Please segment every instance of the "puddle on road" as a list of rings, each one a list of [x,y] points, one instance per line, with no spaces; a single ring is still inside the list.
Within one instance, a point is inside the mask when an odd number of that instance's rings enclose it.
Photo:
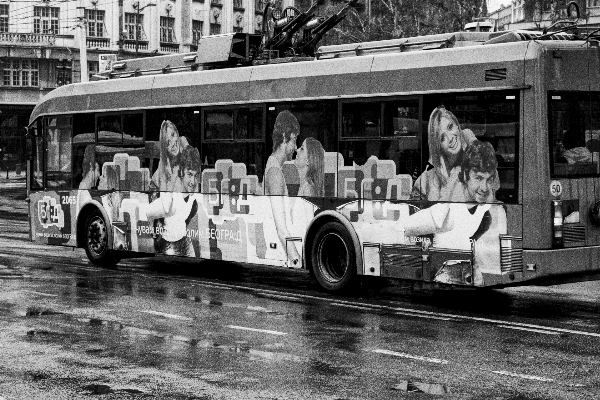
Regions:
[[[56,311],[50,309],[38,307],[36,306],[31,306],[26,309],[25,316],[29,317],[32,316],[39,316],[54,315],[58,315],[63,313]]]
[[[99,395],[110,394],[114,392],[112,388],[110,386],[103,384],[92,384],[90,385],[84,386],[83,389],[88,391],[93,395]]]
[[[441,395],[450,394],[450,388],[443,384],[422,382],[409,380],[405,380],[400,382],[399,384],[393,386],[392,389],[402,391],[409,393],[424,393],[434,395]]]

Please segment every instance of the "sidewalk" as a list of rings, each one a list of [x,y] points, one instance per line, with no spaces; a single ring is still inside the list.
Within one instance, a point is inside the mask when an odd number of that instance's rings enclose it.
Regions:
[[[26,173],[23,171],[21,171],[21,174],[18,174],[14,171],[9,171],[7,180],[7,173],[5,170],[1,170],[0,173],[0,186],[4,184],[10,183],[14,184],[10,186],[13,186],[22,183],[23,187],[25,185],[26,181]]]

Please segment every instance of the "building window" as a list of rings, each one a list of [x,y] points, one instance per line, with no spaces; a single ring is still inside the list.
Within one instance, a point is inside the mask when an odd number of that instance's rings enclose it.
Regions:
[[[4,61],[3,65],[3,84],[6,86],[39,86],[39,67],[38,60],[32,59],[33,60],[25,59],[12,59]]]
[[[201,37],[202,37],[203,21],[196,20],[192,20],[192,44],[194,45],[198,45]]]
[[[87,23],[87,36],[92,37],[102,37],[104,32],[105,10],[89,10],[85,9],[85,16]]]
[[[221,32],[221,25],[217,23],[211,23],[210,26],[210,35],[220,34]]]
[[[266,1],[264,0],[255,0],[255,8],[256,12],[263,12],[266,4]]]
[[[599,7],[600,5],[600,0],[589,0],[589,7]]]
[[[236,8],[243,8],[243,4],[242,0],[233,0],[233,7]]]
[[[59,30],[59,7],[34,7],[34,33],[41,34],[58,34]]]
[[[9,5],[7,4],[0,4],[0,32],[8,32],[9,22]]]
[[[143,15],[134,13],[125,13],[125,29],[127,33],[127,39],[132,40],[145,40],[145,36],[143,34]]]
[[[99,62],[97,61],[88,61],[88,73],[90,77],[99,73]]]
[[[243,31],[243,27],[235,26],[234,25],[233,30],[234,32],[238,33],[242,33]]]
[[[167,43],[175,43],[176,41],[174,25],[175,25],[175,19],[171,17],[160,17],[160,41]]]
[[[56,61],[56,66],[57,86],[61,86],[73,83],[72,82],[72,68],[70,60],[61,59]]]

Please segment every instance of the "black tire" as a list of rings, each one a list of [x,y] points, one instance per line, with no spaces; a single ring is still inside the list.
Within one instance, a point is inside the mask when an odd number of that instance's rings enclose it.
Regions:
[[[310,261],[311,259],[311,272],[314,278],[321,287],[330,292],[344,292],[355,286],[356,280],[356,258],[355,251],[352,239],[348,231],[340,222],[335,221],[331,221],[322,225],[317,231],[311,244]]]
[[[101,212],[97,209],[90,213],[85,222],[85,231],[84,246],[87,257],[93,264],[106,267],[111,267],[115,265],[120,261],[120,257],[112,250],[110,248],[108,240],[109,236],[108,230],[111,228],[109,224],[104,218]]]

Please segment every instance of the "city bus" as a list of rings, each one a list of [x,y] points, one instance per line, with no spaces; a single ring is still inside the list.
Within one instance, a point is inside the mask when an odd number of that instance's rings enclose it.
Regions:
[[[28,128],[30,155],[28,174],[31,240],[42,243],[83,248],[93,264],[113,266],[123,258],[158,255],[229,261],[308,270],[318,285],[328,292],[350,291],[364,278],[455,288],[487,288],[534,284],[550,279],[560,282],[594,279],[600,270],[600,74],[598,40],[566,33],[511,32],[460,32],[372,42],[320,47],[312,59],[295,58],[224,65],[198,62],[213,57],[200,52],[141,60],[125,60],[114,65],[108,79],[59,87],[37,103]]]

